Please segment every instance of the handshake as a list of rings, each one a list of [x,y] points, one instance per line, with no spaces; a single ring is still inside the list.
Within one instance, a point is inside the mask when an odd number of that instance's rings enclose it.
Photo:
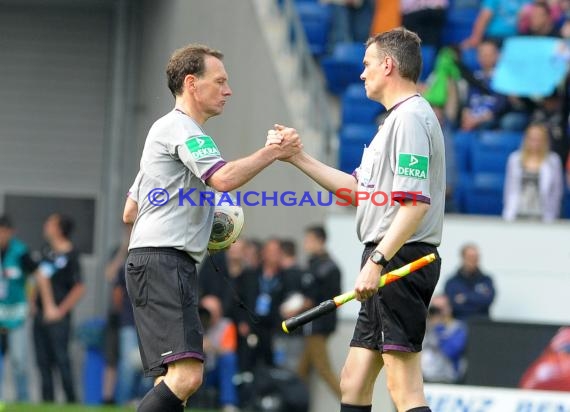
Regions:
[[[303,146],[299,135],[296,129],[283,126],[284,125],[275,124],[273,129],[268,130],[265,147],[275,145],[274,148],[280,150],[277,155],[277,159],[284,161],[292,162],[295,156],[302,152]]]

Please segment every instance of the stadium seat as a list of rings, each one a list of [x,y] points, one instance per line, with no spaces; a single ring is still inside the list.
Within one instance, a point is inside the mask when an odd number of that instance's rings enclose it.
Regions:
[[[479,132],[473,131],[467,131],[456,130],[453,135],[453,140],[455,155],[455,162],[458,173],[471,173],[472,169],[471,164],[471,148],[474,140],[478,138]]]
[[[465,212],[470,214],[493,215],[502,215],[503,199],[504,173],[477,173],[473,175],[472,179],[464,193],[464,206]]]
[[[473,25],[479,12],[479,1],[475,0],[457,0],[451,2],[447,12],[447,18],[442,35],[442,43],[445,45],[453,45],[458,44],[470,36]]]
[[[425,81],[433,70],[435,62],[436,56],[436,50],[435,46],[427,45],[422,45],[421,47],[422,61],[423,59],[422,71],[420,75],[420,81]]]
[[[378,115],[386,109],[380,104],[367,98],[365,89],[363,83],[356,83],[348,86],[342,95],[341,102],[341,114],[342,124],[370,124],[375,122]]]
[[[475,48],[470,48],[466,49],[461,50],[461,60],[468,69],[472,72],[474,72],[480,69],[480,66],[477,57],[477,49]]]
[[[331,56],[323,58],[321,63],[325,76],[328,90],[334,94],[339,95],[345,90],[348,85],[358,82],[363,69],[362,61],[365,53],[365,47],[362,43],[354,42],[343,42],[336,45]]]
[[[339,133],[339,148],[338,152],[339,160],[339,169],[348,173],[352,173],[356,167],[360,164],[364,147],[369,144],[379,129],[376,125],[372,124],[367,125],[357,124],[349,124],[344,126]]]
[[[465,208],[466,200],[466,193],[470,190],[472,183],[472,177],[470,173],[458,172],[457,175],[456,182],[453,193],[453,202],[457,213],[466,213],[466,206]]]
[[[506,164],[509,155],[519,147],[522,139],[522,132],[490,131],[484,131],[479,134],[477,138],[472,141],[470,157],[472,173],[505,173]]]
[[[310,51],[315,56],[320,56],[325,55],[331,23],[331,13],[329,7],[316,2],[302,1],[304,2],[296,2],[296,7],[299,18],[304,29]]]

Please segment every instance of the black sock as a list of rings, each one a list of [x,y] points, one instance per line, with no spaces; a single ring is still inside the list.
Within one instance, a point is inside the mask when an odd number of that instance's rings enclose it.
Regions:
[[[184,408],[181,401],[170,389],[163,380],[147,393],[137,408],[137,412],[182,412]]]
[[[431,409],[427,406],[421,406],[423,407],[417,407],[409,410],[406,412],[431,412]]]
[[[361,406],[359,405],[354,405],[342,404],[341,402],[341,407],[340,412],[371,412],[372,409],[372,405]]]

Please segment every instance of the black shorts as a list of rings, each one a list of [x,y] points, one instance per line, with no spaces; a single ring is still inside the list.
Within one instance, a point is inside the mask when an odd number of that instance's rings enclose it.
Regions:
[[[126,263],[126,286],[134,311],[135,323],[139,339],[139,347],[144,370],[146,376],[159,376],[166,373],[166,365],[171,362],[185,358],[193,358],[204,361],[205,357],[203,350],[203,330],[198,313],[198,295],[197,274],[194,260],[184,252],[171,248],[136,248],[129,252]]]
[[[425,243],[411,243],[403,246],[391,260],[383,271],[385,273],[405,265],[421,257],[434,252],[438,258],[433,262],[401,279],[382,288],[373,297],[362,303],[352,340],[349,346],[360,347],[385,352],[389,351],[418,352],[422,350],[422,344],[426,328],[426,319],[429,304],[439,278],[441,263],[436,247]],[[365,263],[370,254],[378,245],[366,245],[362,258],[362,267]]]

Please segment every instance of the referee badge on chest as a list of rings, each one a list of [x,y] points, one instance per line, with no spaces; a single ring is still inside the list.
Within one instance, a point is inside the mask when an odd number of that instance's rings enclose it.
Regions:
[[[377,152],[371,148],[365,147],[364,150],[361,163],[358,174],[359,182],[360,186],[367,188],[374,187],[374,184],[370,184],[373,174],[374,163]]]

